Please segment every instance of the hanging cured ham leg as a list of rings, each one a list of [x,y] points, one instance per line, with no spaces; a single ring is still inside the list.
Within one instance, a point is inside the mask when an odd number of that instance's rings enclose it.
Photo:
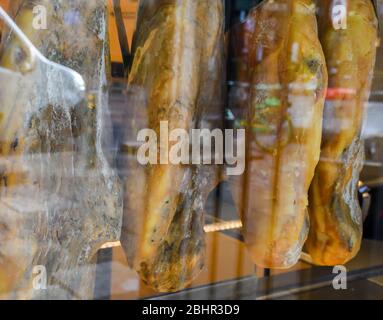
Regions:
[[[260,266],[270,268],[287,268],[293,266],[298,260],[308,232],[307,210],[308,202],[308,191],[319,159],[325,90],[327,83],[327,74],[324,57],[317,33],[317,24],[313,2],[309,0],[289,1],[285,0],[265,1],[251,11],[246,22],[248,50],[247,66],[241,70],[248,70],[248,102],[246,152],[246,171],[243,176],[231,179],[234,197],[242,217],[244,238],[255,263]]]
[[[133,45],[134,59],[129,78],[129,89],[130,93],[128,109],[134,120],[127,124],[126,141],[136,141],[139,130],[146,128],[152,129],[160,140],[160,121],[167,123],[169,132],[178,129],[189,130],[200,127],[205,113],[219,101],[221,76],[220,70],[223,64],[223,5],[221,0],[177,0],[155,1],[145,0],[140,2],[136,32]],[[205,168],[168,163],[140,166],[134,153],[126,155],[124,162],[125,195],[124,218],[122,234],[122,244],[127,254],[130,265],[138,271],[143,281],[158,291],[174,291],[184,288],[195,278],[204,265],[203,204],[210,186],[215,177],[203,172]],[[159,161],[167,150],[155,149]]]
[[[376,53],[377,31],[377,20],[372,1],[368,0],[334,1],[318,1],[320,36],[327,62],[329,73],[329,90],[325,110],[321,160],[316,170],[315,176],[310,191],[310,214],[311,226],[306,248],[315,263],[321,265],[335,265],[344,264],[355,256],[359,250],[362,237],[362,213],[358,202],[357,191],[358,182],[364,159],[364,146],[360,138],[365,106],[368,101]],[[339,17],[339,12],[345,12],[345,17]],[[334,8],[334,3],[338,3],[338,8]]]
[[[17,9],[15,19],[18,28],[14,27],[5,36],[0,57],[0,230],[0,293],[12,298],[63,299],[91,299],[93,295],[95,275],[95,253],[106,242],[119,240],[122,217],[122,199],[118,177],[110,166],[103,147],[108,140],[104,130],[108,122],[106,80],[108,66],[107,15],[106,4],[103,0],[87,1],[47,0],[23,0]],[[33,7],[40,4],[47,10],[47,29],[33,28]],[[46,281],[42,280],[42,290],[38,290],[32,281],[36,272],[46,276]]]
[[[138,15],[137,28],[133,45],[134,59],[129,78],[129,86],[134,93],[130,98],[129,109],[136,113],[134,117],[137,131],[133,125],[129,126],[131,140],[136,138],[136,134],[139,129],[150,128],[160,137],[160,121],[167,121],[170,131],[177,129],[189,130],[200,127],[204,115],[213,106],[219,102],[223,47],[223,5],[221,0],[204,1],[206,0],[167,0],[153,1],[143,0],[140,6]],[[183,288],[189,284],[201,270],[204,264],[203,205],[212,181],[216,180],[214,172],[211,177],[202,167],[170,164],[161,164],[142,166],[137,163],[136,154],[125,161],[126,172],[124,217],[122,243],[131,266],[140,273],[141,278],[149,285],[159,291],[175,291]],[[141,112],[142,124],[137,123]],[[159,155],[164,150],[158,150]]]

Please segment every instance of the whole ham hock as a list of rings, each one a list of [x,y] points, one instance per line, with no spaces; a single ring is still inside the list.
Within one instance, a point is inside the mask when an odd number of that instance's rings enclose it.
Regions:
[[[329,85],[324,116],[323,139],[321,149],[321,156],[310,191],[309,201],[310,205],[309,209],[311,225],[309,236],[305,247],[315,264],[329,266],[345,264],[357,254],[361,245],[363,225],[362,214],[357,193],[360,172],[363,166],[364,156],[364,144],[361,138],[361,132],[364,116],[365,105],[368,101],[375,62],[378,24],[372,1],[368,0],[346,0],[342,1],[345,14],[342,21],[338,21],[341,8],[332,7],[335,2],[328,0],[318,1],[319,12],[318,17],[320,39],[325,53],[329,75]]]
[[[244,175],[230,177],[232,192],[243,223],[243,231],[244,239],[255,264],[261,267],[280,269],[289,268],[297,263],[309,229],[308,212],[308,191],[319,159],[322,128],[322,120],[327,79],[327,73],[325,60],[318,36],[314,2],[310,0],[277,0],[264,2],[251,10],[242,27],[245,32],[241,60],[237,62],[237,71],[246,86],[246,99],[236,102],[242,109],[242,121],[239,125],[247,129],[246,142],[237,141],[246,147],[246,169]]]
[[[139,7],[137,26],[133,42],[133,51],[134,57],[128,81],[129,101],[127,106],[130,120],[126,126],[123,167],[125,192],[123,227],[121,241],[131,267],[137,271],[144,282],[157,291],[170,292],[182,289],[189,285],[201,271],[204,265],[205,250],[203,209],[208,194],[217,184],[221,177],[218,169],[215,165],[163,164],[140,165],[137,160],[137,149],[134,144],[141,129],[148,128],[154,131],[160,140],[160,122],[167,122],[169,133],[174,129],[182,129],[188,132],[195,128],[220,128],[222,124],[222,96],[224,80],[224,52],[223,47],[224,9],[222,0],[142,0]],[[156,147],[155,152],[159,157],[164,151]],[[176,142],[169,142],[170,149]],[[213,116],[216,120],[208,121]]]
[[[93,297],[95,270],[95,253],[106,242],[119,240],[122,217],[122,195],[119,180],[105,151],[109,140],[106,131],[109,122],[106,78],[108,67],[107,9],[105,1],[23,0],[19,2],[14,19],[18,27],[10,28],[4,39],[0,54],[0,269],[0,298],[23,299],[89,299]],[[47,28],[32,28],[33,8],[39,4],[46,9]]]

